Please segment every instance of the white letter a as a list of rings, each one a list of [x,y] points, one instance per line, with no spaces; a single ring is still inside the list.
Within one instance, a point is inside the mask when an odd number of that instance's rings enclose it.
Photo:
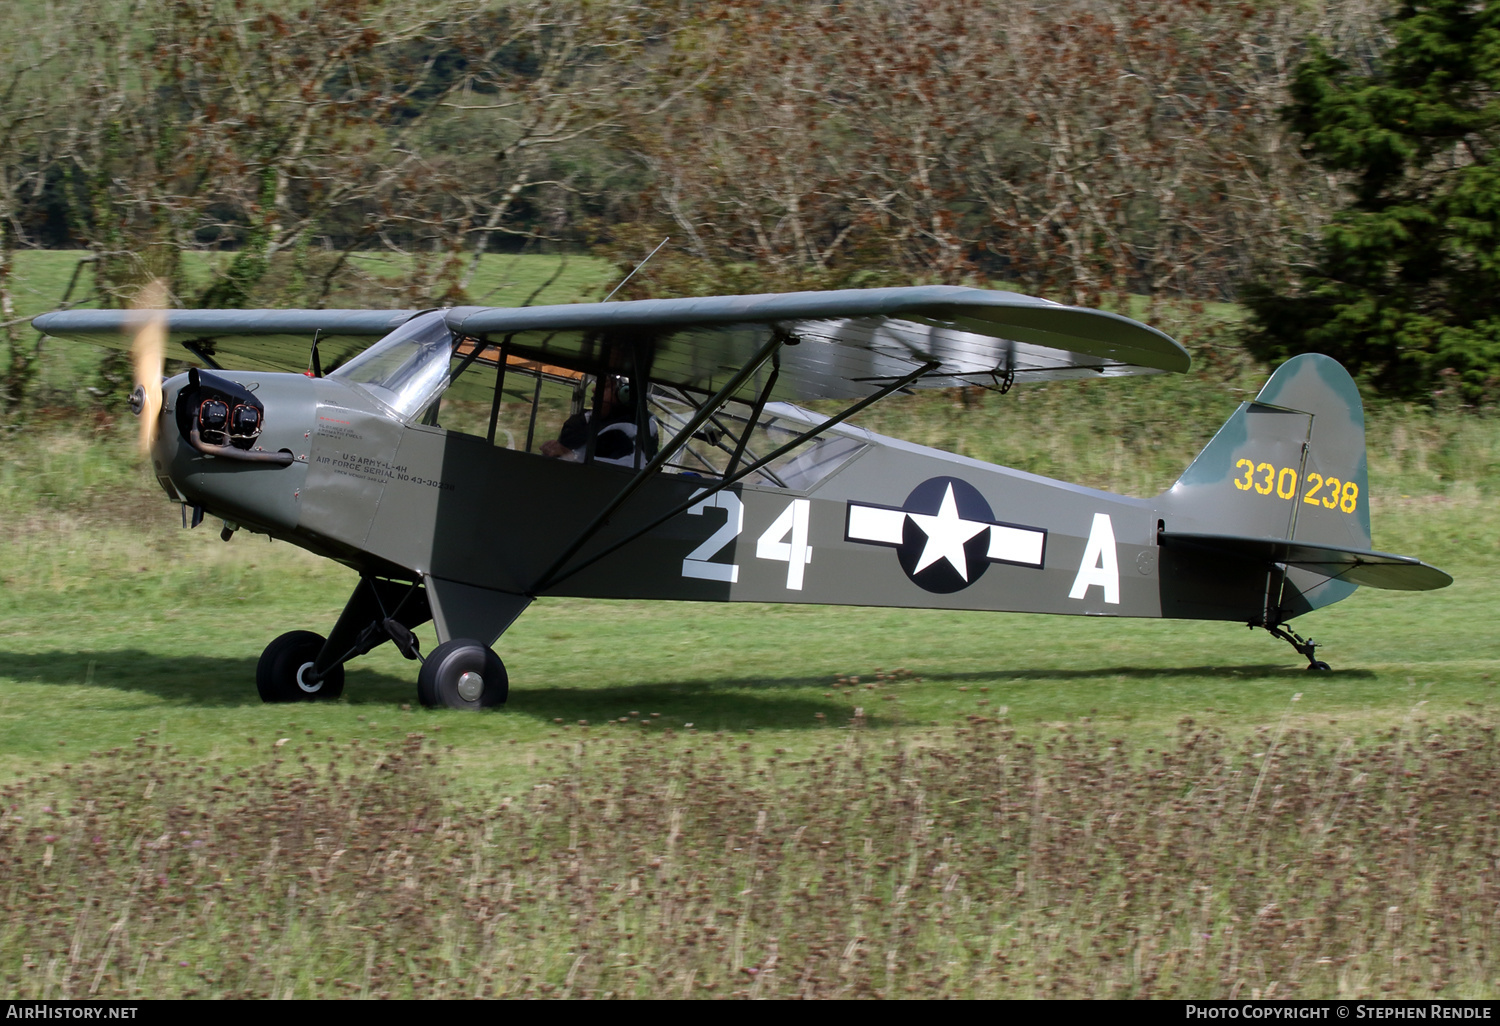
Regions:
[[[1083,599],[1091,586],[1100,586],[1103,590],[1105,604],[1119,604],[1119,577],[1116,544],[1109,514],[1096,513],[1081,564],[1069,595],[1069,599]]]

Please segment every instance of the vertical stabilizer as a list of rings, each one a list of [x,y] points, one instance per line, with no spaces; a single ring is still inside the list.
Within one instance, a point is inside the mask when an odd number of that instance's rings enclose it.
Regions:
[[[1159,500],[1168,532],[1211,534],[1258,539],[1288,539],[1354,550],[1369,550],[1371,542],[1363,405],[1354,381],[1337,361],[1316,353],[1293,358],[1277,369],[1254,400],[1241,405],[1182,476]],[[1273,582],[1266,613],[1280,621],[1351,595],[1356,585],[1296,568],[1285,570],[1284,580]]]

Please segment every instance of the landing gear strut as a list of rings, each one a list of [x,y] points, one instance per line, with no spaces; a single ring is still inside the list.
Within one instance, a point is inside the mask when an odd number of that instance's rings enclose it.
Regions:
[[[344,683],[344,663],[391,639],[407,659],[422,659],[412,629],[432,619],[424,588],[417,583],[362,576],[328,639],[309,631],[292,631],[277,638],[265,649],[257,666],[257,688],[264,702],[286,702],[340,696]]]
[[[1300,654],[1309,660],[1308,672],[1328,672],[1331,668],[1328,663],[1317,659],[1315,655],[1316,643],[1312,640],[1303,637],[1281,625],[1261,624],[1262,625],[1251,624],[1251,626],[1263,626],[1270,634],[1287,642]]]
[[[418,699],[427,707],[477,710],[502,705],[508,697],[508,675],[498,655],[475,639],[455,638],[440,645],[424,658],[413,629],[434,618],[424,584],[365,575],[361,578],[328,638],[308,631],[293,631],[278,638],[265,649],[257,668],[257,687],[264,702],[282,702],[339,697],[344,685],[343,664],[390,640],[404,657],[422,663],[418,678]]]

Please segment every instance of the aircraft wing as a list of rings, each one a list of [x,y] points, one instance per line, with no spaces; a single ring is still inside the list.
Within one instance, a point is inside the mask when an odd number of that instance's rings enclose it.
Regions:
[[[321,363],[329,371],[412,317],[413,310],[166,310],[169,347],[186,347],[190,353],[168,351],[170,356],[186,359],[191,352],[206,354],[227,368],[272,371],[301,371],[309,366],[311,340],[318,333]],[[50,336],[128,351],[135,333],[153,316],[153,312],[130,310],[70,310],[45,314],[33,319],[33,326]]]
[[[607,335],[646,343],[649,348],[652,380],[708,391],[716,390],[778,330],[799,342],[781,349],[781,371],[771,399],[797,401],[826,398],[860,398],[934,360],[941,364],[914,387],[941,387],[994,383],[1012,374],[1018,382],[1187,370],[1191,358],[1166,334],[1117,314],[1062,305],[1016,293],[949,286],[919,287],[655,300],[529,308],[455,308],[448,321],[464,333],[497,341],[509,337],[512,346],[556,359],[590,357]],[[758,395],[766,373],[745,386],[744,395]]]
[[[931,387],[1105,377],[1187,370],[1191,359],[1168,335],[1118,314],[1062,305],[1016,293],[949,286],[919,287],[635,301],[518,308],[455,307],[446,320],[457,333],[509,345],[512,351],[559,363],[601,364],[607,347],[617,347],[611,365],[626,371],[619,354],[633,347],[648,364],[652,381],[715,392],[777,332],[796,342],[782,348],[774,400],[851,399],[865,396],[931,362],[940,364],[917,387]],[[333,368],[350,345],[362,345],[406,320],[413,311],[222,311],[168,310],[170,341],[207,351],[227,367],[274,370],[304,370],[313,331],[322,331],[324,368]],[[127,349],[131,330],[148,315],[126,311],[66,311],[37,317],[35,327],[54,336]],[[759,395],[770,367],[743,385],[742,396]]]

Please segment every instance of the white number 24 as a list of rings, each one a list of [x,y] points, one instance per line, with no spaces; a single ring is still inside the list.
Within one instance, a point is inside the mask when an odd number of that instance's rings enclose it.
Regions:
[[[738,582],[738,564],[714,562],[713,557],[723,551],[744,529],[744,507],[739,497],[728,491],[721,491],[688,509],[687,514],[702,515],[708,507],[726,510],[726,523],[683,559],[682,576],[731,583]],[[795,499],[757,540],[756,558],[788,563],[786,587],[790,590],[803,590],[805,566],[811,562],[812,551],[808,541],[810,500]]]

